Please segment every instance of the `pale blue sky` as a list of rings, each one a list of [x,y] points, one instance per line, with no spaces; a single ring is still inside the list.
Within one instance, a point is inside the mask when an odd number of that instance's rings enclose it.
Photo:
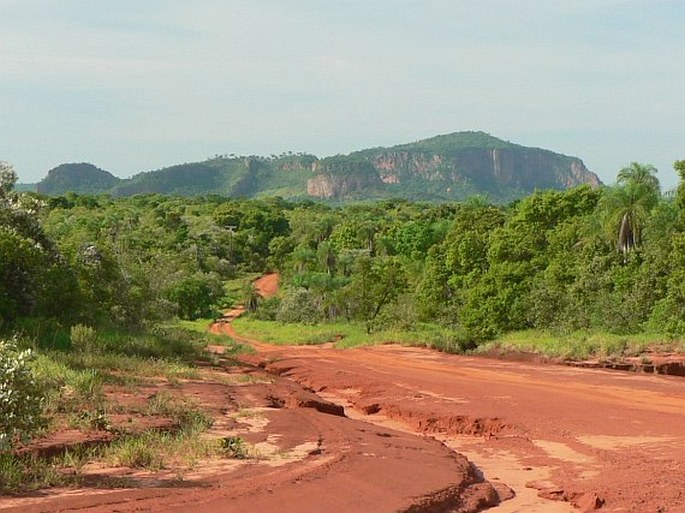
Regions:
[[[0,159],[13,162],[22,182],[38,181],[51,168],[63,162],[91,162],[121,177],[177,163],[200,160],[217,153],[258,154],[305,151],[323,156],[376,146],[398,144],[453,131],[482,130],[507,140],[581,157],[605,182],[613,182],[617,169],[634,160],[656,164],[662,184],[671,188],[676,182],[672,161],[685,158],[685,2],[681,0],[163,0],[0,0]]]

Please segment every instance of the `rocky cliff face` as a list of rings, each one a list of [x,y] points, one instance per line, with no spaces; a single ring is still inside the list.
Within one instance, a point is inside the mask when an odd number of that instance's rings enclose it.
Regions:
[[[392,188],[401,189],[400,185],[420,187],[421,182],[429,185],[433,191],[446,197],[458,197],[460,191],[477,192],[497,197],[507,197],[506,191],[514,191],[518,194],[531,192],[536,189],[564,189],[586,184],[596,187],[601,184],[599,178],[587,169],[581,159],[558,154],[545,150],[512,145],[504,148],[465,148],[454,151],[439,152],[384,149],[364,152],[363,161],[369,165],[366,171],[369,176],[362,178],[359,172],[347,173],[343,164],[345,158],[337,157],[334,166],[327,166],[326,159],[312,169],[317,175],[308,181],[307,192],[310,196],[325,198],[337,198],[374,189]],[[356,167],[360,168],[359,155],[355,155]]]
[[[319,173],[314,178],[307,180],[307,194],[312,197],[328,199],[341,198],[352,195],[357,192],[377,189],[382,183],[377,174],[358,174],[360,173],[345,175],[339,174]]]

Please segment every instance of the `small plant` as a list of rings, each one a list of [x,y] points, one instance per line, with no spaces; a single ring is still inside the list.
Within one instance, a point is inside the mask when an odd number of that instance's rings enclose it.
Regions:
[[[187,432],[195,433],[204,431],[213,425],[213,419],[204,413],[196,409],[188,409],[179,417],[179,424],[181,429]]]
[[[35,454],[19,455],[10,452],[0,453],[0,493],[13,493],[63,484],[66,480],[53,462],[37,456]]]
[[[200,432],[205,430],[213,425],[213,419],[198,409],[197,405],[188,401],[175,399],[171,394],[165,393],[158,393],[149,398],[146,413],[149,415],[167,417],[173,420],[178,426],[180,430],[194,432]]]
[[[153,395],[149,398],[146,410],[146,414],[154,416],[171,416],[176,413],[177,409],[174,407],[173,400],[173,396],[167,393],[161,392]]]
[[[138,468],[150,470],[159,470],[164,468],[164,453],[163,449],[164,445],[162,439],[165,435],[159,434],[146,433],[140,436],[134,436],[126,438],[118,442],[111,447],[112,453],[117,464],[132,468]]]
[[[82,411],[72,419],[70,426],[76,428],[81,428],[105,431],[112,431],[112,425],[103,407],[99,407],[93,410]]]
[[[97,341],[97,331],[93,328],[82,324],[78,324],[71,327],[70,334],[70,338],[74,349],[82,352],[91,351],[95,348]]]
[[[0,491],[3,492],[13,491],[20,487],[23,481],[23,471],[21,463],[15,455],[9,452],[4,453],[0,453]]]
[[[229,436],[222,439],[221,444],[222,451],[230,458],[237,459],[246,459],[248,456],[248,448],[246,442],[241,437],[235,436]]]

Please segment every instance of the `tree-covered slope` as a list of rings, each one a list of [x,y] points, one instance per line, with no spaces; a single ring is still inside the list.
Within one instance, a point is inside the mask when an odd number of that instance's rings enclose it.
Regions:
[[[537,148],[530,148],[511,143],[482,132],[459,132],[387,148],[380,147],[321,159],[313,155],[292,153],[267,157],[216,156],[203,162],[182,164],[139,174],[125,180],[120,180],[106,172],[87,164],[63,165],[51,171],[38,187],[39,193],[60,194],[68,191],[94,193],[108,192],[115,196],[128,196],[140,193],[158,193],[180,195],[218,194],[231,197],[280,196],[286,198],[309,197],[339,201],[396,197],[415,200],[442,201],[460,200],[476,194],[483,194],[495,201],[507,201],[521,197],[537,189],[564,189],[583,184],[600,185],[598,177],[587,169],[580,159]]]
[[[50,170],[47,176],[37,184],[37,191],[41,193],[57,195],[72,192],[84,194],[98,193],[107,191],[119,183],[120,179],[108,172],[88,163],[71,163],[67,164],[62,164]]]

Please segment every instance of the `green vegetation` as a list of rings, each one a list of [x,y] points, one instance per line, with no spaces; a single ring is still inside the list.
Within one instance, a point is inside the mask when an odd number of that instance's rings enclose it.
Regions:
[[[14,343],[0,339],[0,452],[12,447],[17,440],[33,434],[42,424],[42,393],[30,368],[31,350],[18,351]]]
[[[36,190],[43,194],[64,194],[68,192],[80,194],[95,194],[109,190],[117,185],[121,180],[110,173],[87,163],[75,163],[71,164],[62,164],[50,170],[45,178],[36,185]]]
[[[44,200],[36,195],[16,193],[12,188],[17,179],[12,167],[2,162],[0,169],[0,373],[0,488],[3,493],[77,483],[82,466],[93,459],[149,469],[168,467],[183,470],[208,455],[228,455],[220,440],[202,435],[211,425],[211,418],[197,405],[186,402],[180,392],[166,396],[156,395],[143,407],[121,398],[139,396],[139,387],[163,387],[167,390],[182,390],[184,379],[202,379],[196,362],[213,360],[204,350],[208,343],[225,344],[228,356],[242,349],[226,337],[209,336],[204,330],[187,330],[178,325],[222,308],[226,299],[224,281],[237,275],[241,259],[263,264],[266,254],[256,258],[244,244],[234,250],[218,242],[233,239],[211,219],[215,203],[187,205],[177,200],[155,211],[163,201],[138,198],[118,203],[109,198],[71,195]],[[43,436],[65,428],[102,433],[103,443],[93,447],[80,446],[78,441],[64,452],[44,457],[27,443],[31,436]],[[156,417],[154,422],[137,425],[140,417]]]
[[[629,335],[601,332],[578,332],[563,334],[530,329],[529,330],[507,333],[479,346],[477,352],[486,353],[493,350],[533,353],[553,358],[580,360],[591,358],[603,358],[607,359],[641,355],[651,348],[658,348],[664,351],[685,352],[685,339],[679,337],[675,338],[666,337],[660,334],[642,333]]]
[[[223,439],[208,437],[203,433],[212,425],[212,420],[200,406],[182,397],[164,391],[151,396],[144,407],[119,401],[113,391],[120,389],[139,396],[138,387],[168,384],[163,390],[177,390],[180,380],[201,378],[194,362],[208,358],[203,349],[208,343],[217,341],[215,336],[201,335],[177,328],[167,328],[150,333],[99,332],[91,328],[78,325],[71,328],[73,350],[40,349],[46,342],[30,338],[19,338],[13,344],[21,346],[32,345],[38,347],[35,358],[19,361],[15,350],[8,351],[3,345],[0,361],[5,362],[13,358],[11,391],[23,401],[0,402],[3,412],[3,428],[12,428],[3,439],[5,443],[0,449],[0,491],[14,493],[48,486],[77,484],[81,478],[81,469],[87,462],[100,461],[116,465],[151,470],[171,468],[181,472],[194,467],[201,459],[211,457],[238,457],[223,447]],[[11,450],[33,433],[46,434],[65,428],[110,434],[111,442],[88,447],[75,444],[62,453],[47,457],[31,452],[18,452]],[[140,429],[132,417],[159,417],[161,428]],[[230,355],[242,349],[222,337]],[[116,414],[128,414],[129,422],[112,420]],[[14,416],[7,415],[8,407],[12,409]]]
[[[456,133],[441,135],[411,143],[399,145],[390,149],[395,150],[400,150],[422,152],[451,153],[466,149],[504,149],[523,148],[521,146],[502,140],[480,131],[467,131]]]
[[[332,343],[338,348],[350,348],[359,346],[395,343],[410,346],[418,346],[436,349],[447,352],[463,352],[471,343],[462,333],[433,324],[423,324],[416,326],[411,330],[385,329],[369,333],[363,323],[353,322],[337,322],[313,325],[292,324],[275,321],[266,321],[248,317],[242,317],[234,321],[234,327],[241,335],[278,345],[313,345]]]

